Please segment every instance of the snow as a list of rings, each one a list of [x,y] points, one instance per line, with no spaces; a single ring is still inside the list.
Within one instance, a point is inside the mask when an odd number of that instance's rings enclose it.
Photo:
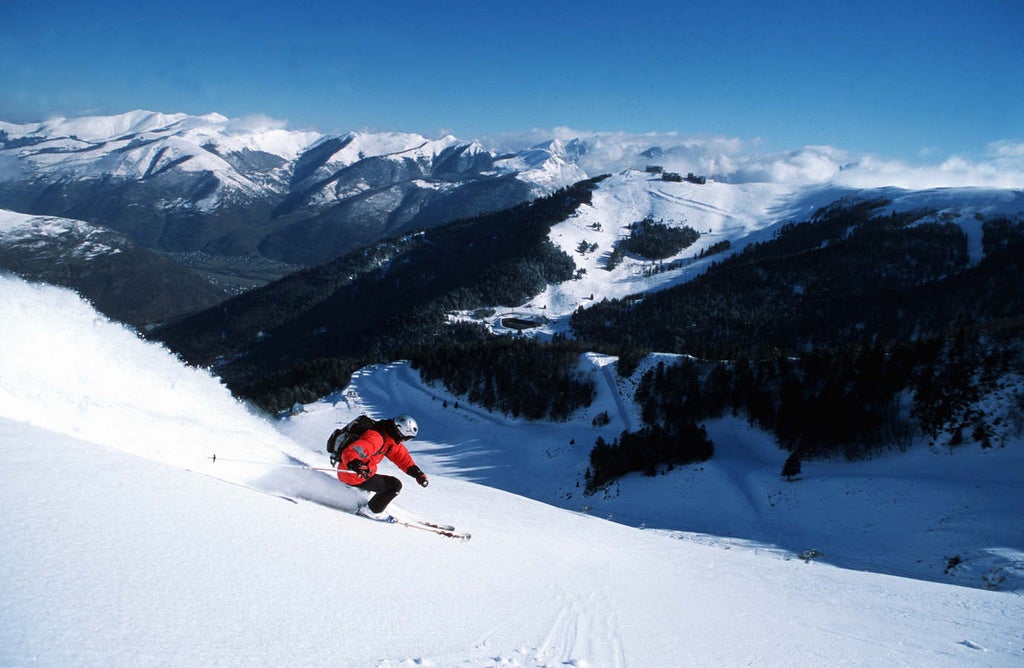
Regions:
[[[0,236],[5,236],[29,226],[38,218],[38,217],[14,212],[8,210],[0,209]]]
[[[591,375],[598,389],[594,404],[566,423],[549,424],[513,420],[464,405],[442,388],[424,385],[406,363],[369,368],[357,373],[347,389],[310,406],[281,425],[281,430],[297,442],[312,443],[361,412],[379,416],[408,412],[418,417],[422,434],[437,434],[444,440],[418,443],[418,460],[430,469],[529,497],[570,510],[707,542],[755,541],[759,548],[788,558],[812,549],[824,552],[823,560],[849,568],[971,586],[1016,590],[1024,589],[1024,535],[1017,519],[1024,454],[1018,427],[1008,426],[995,448],[950,451],[921,445],[905,453],[892,452],[866,462],[805,462],[799,485],[788,482],[779,475],[787,455],[767,435],[730,416],[707,424],[717,450],[712,460],[650,478],[632,474],[603,491],[586,497],[580,485],[589,462],[589,451],[598,435],[610,441],[624,431],[641,427],[639,410],[629,399],[644,368],[629,379],[620,379],[611,357],[587,355],[580,370]],[[965,564],[946,574],[947,559],[958,554]],[[606,412],[611,420],[606,427],[594,428],[593,419]],[[668,358],[659,355],[649,365]],[[714,539],[692,536],[716,534]],[[993,404],[988,412],[1000,414]]]
[[[577,269],[584,271],[577,279],[551,286],[525,304],[510,307],[494,306],[494,314],[483,321],[495,333],[511,333],[501,325],[502,318],[511,316],[543,322],[541,326],[527,331],[527,335],[548,337],[555,333],[569,334],[568,320],[580,306],[674,286],[696,277],[725,255],[716,253],[700,259],[698,254],[723,240],[731,243],[727,254],[738,252],[749,244],[770,239],[779,225],[789,222],[811,220],[816,211],[845,197],[890,200],[890,204],[878,209],[879,216],[892,212],[931,211],[922,221],[955,222],[967,234],[969,259],[975,264],[982,259],[982,220],[1002,216],[1017,220],[1024,216],[1024,191],[993,188],[937,188],[922,190],[891,188],[854,189],[832,184],[806,186],[777,183],[724,183],[710,180],[705,184],[665,181],[659,175],[631,169],[612,175],[599,183],[590,205],[581,206],[575,215],[553,226],[548,238],[574,259]],[[629,235],[628,226],[646,218],[675,227],[690,226],[701,235],[695,244],[659,262],[628,256],[613,270],[607,270],[608,257],[618,240]],[[479,320],[473,312],[452,313],[453,320]],[[657,266],[678,263],[677,269],[652,273]],[[581,254],[581,243],[597,248]]]
[[[312,130],[287,130],[284,122],[262,116],[230,119],[216,113],[198,116],[138,110],[110,117],[58,118],[39,123],[17,124],[0,122],[0,180],[21,180],[28,176],[55,179],[91,179],[113,177],[142,180],[168,170],[184,174],[212,173],[222,186],[200,203],[172,202],[171,206],[213,211],[227,199],[280,193],[287,187],[288,166],[306,151],[325,141],[342,139],[345,145],[328,158],[324,166],[331,173],[368,158],[379,157],[396,160],[431,161],[449,149],[466,143],[449,134],[432,140],[416,133],[392,132],[354,132],[334,138]],[[537,150],[524,160],[498,160],[497,173],[511,173],[528,184],[537,196],[588,177],[581,168],[548,151]],[[242,154],[258,152],[279,156],[284,166],[280,169],[248,171],[235,167],[229,159],[231,154]],[[462,153],[467,157],[487,151],[479,144],[471,141]],[[323,192],[324,202],[334,201],[335,196]]]
[[[9,244],[14,242],[29,243],[39,243],[45,239],[71,235],[78,240],[74,255],[83,259],[92,259],[98,256],[118,253],[122,250],[101,241],[112,233],[104,229],[79,220],[49,216],[36,216],[0,209],[0,243]]]
[[[533,185],[534,196],[538,196],[551,193],[561,187],[587,179],[588,175],[583,168],[567,159],[563,142],[557,140],[532,147],[513,155],[505,155],[498,158],[495,162],[496,169],[499,173],[518,174],[519,178]]]
[[[221,155],[237,152],[260,151],[276,154],[284,160],[292,160],[322,136],[317,132],[284,130],[277,121],[262,118],[229,119],[219,114],[195,116],[139,110],[107,117],[59,118],[36,124],[2,124],[0,128],[12,138],[39,140],[28,146],[17,146],[3,151],[4,160],[19,160],[28,170],[68,178],[97,178],[108,176],[142,179],[170,167],[193,173],[210,172],[231,189],[250,195],[259,194],[261,187],[229,164]],[[208,211],[216,206],[218,199],[216,195],[199,206]],[[8,178],[17,178],[21,171],[12,173]],[[204,147],[214,147],[219,156]]]
[[[858,156],[832,146],[811,146],[776,154],[758,153],[757,144],[726,137],[685,136],[674,133],[594,133],[555,127],[469,142],[464,155],[492,151],[496,175],[514,175],[538,197],[594,175],[627,173],[654,164],[682,174],[690,171],[710,177],[707,191],[691,202],[672,199],[687,195],[669,187],[647,194],[666,197],[665,207],[688,209],[695,222],[721,223],[723,230],[750,223],[742,217],[729,221],[728,215],[754,212],[758,204],[775,205],[786,193],[794,203],[833,193],[897,186],[922,190],[953,186],[976,186],[981,190],[1002,189],[1019,197],[1024,182],[1019,148],[1014,144],[994,142],[985,161],[974,162],[953,156],[938,165],[909,165],[872,156]],[[260,115],[231,119],[216,113],[193,115],[137,110],[114,116],[53,119],[37,123],[16,124],[0,121],[0,179],[93,179],[112,176],[141,180],[167,169],[188,175],[210,171],[222,186],[200,204],[177,199],[171,206],[211,211],[234,197],[276,196],[287,190],[288,168],[301,154],[325,140],[348,141],[322,165],[328,174],[370,157],[422,161],[434,159],[447,149],[466,144],[450,134],[434,139],[408,132],[354,132],[333,137],[313,130],[288,130],[285,122]],[[229,155],[259,152],[279,156],[285,167],[263,171],[234,167]],[[337,194],[321,193],[322,204],[334,201]],[[736,197],[737,209],[724,205]]]
[[[102,141],[122,135],[157,131],[181,122],[189,118],[185,113],[167,114],[144,110],[136,110],[127,113],[111,116],[93,116],[68,119],[64,118],[54,118],[39,124],[36,132],[40,134],[63,136],[76,136],[84,141]]]
[[[459,143],[455,136],[447,135],[437,140],[429,140],[421,135],[414,133],[388,132],[369,133],[358,132],[348,135],[351,141],[334,153],[326,163],[334,169],[339,169],[370,157],[394,157],[400,159],[434,158],[444,150]]]
[[[1014,666],[1024,661],[1024,601],[1005,584],[991,591],[963,574],[946,581],[886,571],[914,556],[918,541],[972,563],[971,546],[988,546],[988,559],[1021,562],[1022,538],[1010,514],[1021,502],[1019,439],[989,453],[917,453],[854,465],[805,465],[804,480],[791,484],[778,481],[779,452],[735,421],[714,426],[738,441],[700,469],[679,470],[653,481],[627,477],[617,499],[583,498],[569,486],[595,432],[586,413],[558,426],[526,423],[451,403],[402,363],[364,370],[342,391],[277,424],[246,409],[209,372],[184,366],[172,354],[102,317],[69,292],[0,275],[0,452],[5,472],[0,515],[0,665],[156,665],[515,666],[843,665]],[[349,515],[360,494],[297,462],[326,466],[321,444],[333,426],[361,409],[382,416],[409,411],[420,420],[422,438],[412,442],[414,456],[432,479],[427,489],[407,483],[398,503],[419,515],[451,523],[474,534],[466,544]],[[608,410],[613,419],[607,430],[621,429],[630,407],[616,403],[609,359],[594,356],[581,365],[608,380],[591,411]],[[855,546],[879,560],[870,566],[832,563]],[[595,517],[607,513],[643,519],[645,530]],[[914,535],[915,522],[935,517],[934,538]],[[796,559],[792,545],[821,550],[821,559]],[[687,491],[687,481],[697,481],[689,495],[670,499],[667,484]],[[857,532],[861,511],[881,530]],[[854,495],[853,509],[832,502],[836,494]],[[756,528],[773,502],[760,535],[742,533]],[[279,492],[317,501],[288,502]],[[585,502],[592,515],[567,509]],[[573,493],[556,507],[551,497]],[[756,495],[773,484],[766,502]],[[636,485],[636,503],[625,487]]]
[[[573,258],[578,268],[586,271],[579,279],[551,286],[527,304],[511,308],[498,308],[488,323],[494,331],[501,331],[500,319],[512,315],[526,318],[547,319],[549,323],[531,332],[546,335],[568,331],[568,319],[579,306],[675,285],[703,272],[716,256],[698,260],[696,255],[721,240],[730,240],[734,251],[763,237],[774,223],[804,207],[797,199],[803,191],[772,184],[727,184],[711,182],[704,185],[663,181],[658,175],[628,169],[602,181],[594,193],[592,204],[582,206],[576,215],[552,227],[549,237],[553,243]],[[701,234],[697,242],[664,262],[690,258],[683,268],[647,276],[645,271],[659,264],[627,256],[612,272],[607,270],[607,259],[617,240],[629,235],[628,226],[646,218],[675,227],[689,226]],[[598,246],[595,251],[580,254],[580,242]],[[460,313],[454,317],[470,319],[472,314]]]

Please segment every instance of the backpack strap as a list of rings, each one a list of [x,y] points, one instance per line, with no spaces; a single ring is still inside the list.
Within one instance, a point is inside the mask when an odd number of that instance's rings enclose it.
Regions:
[[[331,465],[336,466],[340,460],[341,454],[349,445],[371,429],[379,429],[378,422],[365,415],[360,415],[343,427],[335,429],[327,441],[326,451],[331,455]]]
[[[344,429],[337,427],[328,439],[326,449],[330,456],[330,461],[332,466],[336,466],[339,460],[341,452],[345,446],[340,449],[336,449],[336,448],[340,438],[341,440],[345,433]]]

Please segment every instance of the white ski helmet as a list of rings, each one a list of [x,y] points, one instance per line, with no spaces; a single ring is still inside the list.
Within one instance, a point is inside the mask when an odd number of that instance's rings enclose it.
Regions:
[[[393,421],[397,431],[401,435],[403,439],[412,439],[418,434],[418,425],[415,419],[408,415],[401,415],[394,418]]]

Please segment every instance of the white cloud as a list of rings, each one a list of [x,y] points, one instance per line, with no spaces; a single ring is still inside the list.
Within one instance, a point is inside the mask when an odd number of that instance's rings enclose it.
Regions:
[[[1024,142],[1017,142],[1006,140],[1002,140],[990,143],[988,147],[990,156],[999,159],[1024,160]]]
[[[731,182],[764,182],[803,185],[828,182],[834,179],[849,161],[849,157],[844,151],[828,146],[809,146],[801,149],[781,154],[743,154],[733,157],[736,165],[734,172],[725,176]]]
[[[852,169],[845,170],[837,181],[845,185],[865,187],[896,186],[911,189],[943,187],[973,187],[1024,188],[1024,153],[1017,156],[1005,152],[999,156],[978,161],[968,159],[958,155],[950,156],[938,164],[909,165],[901,161],[885,160],[871,156],[861,157]]]
[[[910,189],[945,187],[973,187],[1024,188],[1024,143],[1006,140],[992,142],[984,149],[984,158],[973,160],[958,155],[940,156],[934,149],[919,157],[932,161],[915,164],[870,154],[858,154],[832,146],[807,146],[786,152],[766,153],[757,151],[760,142],[721,136],[685,136],[674,133],[655,133],[641,134],[584,132],[565,127],[486,137],[479,141],[497,151],[517,150],[554,139],[567,143],[580,138],[587,150],[574,159],[588,174],[613,173],[627,169],[640,169],[653,164],[680,173],[694,172],[718,180],[736,183],[761,182],[795,185],[828,184],[863,188],[892,186]]]
[[[254,114],[238,118],[232,119],[227,123],[226,128],[229,132],[240,134],[247,134],[286,129],[287,121],[276,119],[266,115],[260,114]]]

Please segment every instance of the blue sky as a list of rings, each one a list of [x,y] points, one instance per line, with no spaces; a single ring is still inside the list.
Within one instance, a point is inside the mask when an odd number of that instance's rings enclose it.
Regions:
[[[237,117],[260,114],[287,121],[289,127],[334,132],[369,129],[419,132],[431,136],[447,131],[463,138],[564,126],[581,130],[735,137],[769,152],[822,144],[912,162],[981,157],[996,143],[1015,152],[1024,143],[1024,0],[877,1],[873,0],[632,2],[436,1],[252,0],[248,2],[5,0],[0,28],[0,120],[20,122],[54,117],[121,113],[135,108]]]

